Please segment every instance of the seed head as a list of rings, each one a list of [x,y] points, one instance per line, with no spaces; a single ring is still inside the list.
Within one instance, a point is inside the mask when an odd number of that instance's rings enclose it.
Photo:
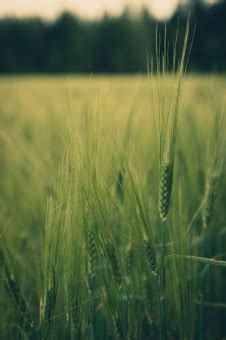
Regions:
[[[132,250],[132,245],[130,241],[126,248],[125,257],[125,267],[126,277],[129,278],[131,274],[132,270],[132,259],[133,255]]]
[[[53,286],[50,286],[47,291],[46,296],[44,301],[43,310],[43,314],[42,323],[44,327],[45,330],[48,331],[51,323],[51,318],[52,318],[55,305],[56,301],[56,292]]]
[[[119,340],[123,339],[123,330],[122,325],[120,319],[116,316],[114,316],[113,319],[113,326],[116,339],[120,339]]]
[[[154,247],[150,239],[146,237],[144,240],[144,247],[147,257],[149,265],[150,268],[152,273],[156,276],[157,274],[157,267],[156,256],[156,252]]]
[[[165,159],[162,164],[161,171],[160,181],[159,194],[159,209],[160,217],[162,221],[165,221],[168,214],[170,203],[171,195],[173,180],[173,166],[171,162],[169,160]]]
[[[219,177],[218,173],[214,173],[211,178],[207,186],[206,191],[205,199],[202,217],[203,219],[203,225],[205,229],[211,222],[214,216],[214,212],[217,194],[218,185],[219,181]]]
[[[5,264],[4,273],[4,283],[6,290],[8,294],[15,306],[22,316],[25,324],[28,328],[33,328],[34,325],[33,322],[30,310],[24,297],[22,293],[18,282],[14,277],[9,271]]]
[[[114,275],[115,280],[119,286],[121,285],[122,281],[122,275],[121,268],[118,257],[116,252],[115,247],[112,243],[109,243],[106,248],[108,257],[112,271],[113,277]]]
[[[124,199],[124,195],[123,180],[123,173],[120,169],[118,172],[116,184],[116,192],[117,196],[122,203]]]
[[[96,245],[94,235],[92,231],[93,230],[87,229],[86,234],[87,247],[89,258],[89,269],[92,278],[95,277],[96,273],[97,260],[98,258]]]

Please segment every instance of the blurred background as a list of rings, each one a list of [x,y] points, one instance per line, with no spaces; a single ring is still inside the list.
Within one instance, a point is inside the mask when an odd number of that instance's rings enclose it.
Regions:
[[[179,27],[184,27],[190,12],[192,27],[197,26],[189,66],[191,72],[220,72],[226,70],[226,1],[204,0],[132,0],[128,1],[120,0],[41,0],[37,1],[23,0],[9,0],[0,2],[0,73],[112,73],[135,73],[146,72],[147,66],[147,53],[155,53],[156,22],[161,29],[167,21],[167,31],[169,36],[175,36],[179,20]]]

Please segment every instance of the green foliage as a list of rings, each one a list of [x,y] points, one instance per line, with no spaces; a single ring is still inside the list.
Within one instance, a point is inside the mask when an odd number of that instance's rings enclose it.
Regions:
[[[226,231],[225,222],[225,141],[224,98],[216,90],[211,92],[211,78],[194,76],[184,79],[178,125],[173,118],[166,129],[164,120],[177,101],[178,78],[167,73],[146,79],[142,77],[89,78],[0,78],[1,107],[0,126],[0,150],[1,174],[0,184],[1,218],[1,246],[0,337],[6,339],[34,338],[41,339],[160,339],[160,328],[166,327],[161,336],[178,339],[212,339],[225,337],[225,305],[226,301],[225,282],[226,277],[225,252]],[[158,133],[155,129],[160,124],[153,118],[155,107],[160,114],[164,133],[161,157],[160,153]],[[225,81],[217,76],[214,82],[225,92]],[[170,163],[163,163],[165,153],[169,156]],[[159,193],[159,187],[167,188],[167,192]],[[205,124],[213,119],[216,124]],[[212,197],[209,192],[214,192],[214,205]],[[177,135],[172,144],[172,135]],[[150,84],[153,91],[150,97]]]

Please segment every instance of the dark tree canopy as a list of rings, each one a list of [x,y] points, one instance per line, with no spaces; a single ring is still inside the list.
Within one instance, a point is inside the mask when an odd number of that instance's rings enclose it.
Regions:
[[[52,23],[37,18],[29,19],[19,19],[9,18],[0,20],[0,73],[7,73],[109,73],[123,73],[146,72],[147,64],[147,53],[151,54],[155,53],[155,41],[156,23],[144,8],[142,15],[136,19],[131,16],[127,10],[119,17],[110,17],[106,15],[99,21],[84,21],[68,13],[64,13]],[[196,32],[190,60],[190,70],[195,71],[207,72],[212,71],[226,71],[226,3],[222,2],[207,8],[202,5],[197,1],[193,1],[191,17],[191,26],[196,26]],[[167,22],[167,34],[171,37],[175,36],[179,17],[179,27],[184,28],[187,18],[187,13],[179,9],[172,19]],[[163,28],[164,24],[160,23],[159,29]]]

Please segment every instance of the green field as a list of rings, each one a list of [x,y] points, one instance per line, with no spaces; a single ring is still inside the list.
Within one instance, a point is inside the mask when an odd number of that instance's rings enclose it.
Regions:
[[[224,77],[186,75],[182,88],[174,144],[170,144],[172,124],[167,125],[167,116],[174,123],[178,84],[175,76],[164,75],[152,78],[138,76],[52,77],[0,77],[0,212],[1,224],[0,339],[156,339],[226,339],[226,299],[226,215],[225,138],[225,106],[226,82]],[[164,155],[172,153],[172,158]]]

